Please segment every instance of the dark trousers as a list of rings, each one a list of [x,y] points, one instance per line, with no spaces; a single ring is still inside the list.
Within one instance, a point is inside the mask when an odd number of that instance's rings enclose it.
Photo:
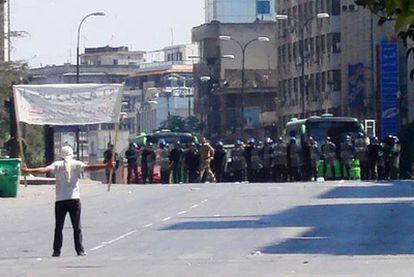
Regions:
[[[269,182],[273,181],[271,179],[271,168],[269,167],[264,167],[261,169],[261,173],[260,176],[259,181],[265,182]]]
[[[351,167],[350,163],[342,163],[341,161],[341,175],[343,179],[349,179],[347,180],[351,179]]]
[[[224,181],[224,169],[222,168],[214,168],[214,172],[216,179],[217,182],[219,183]]]
[[[66,214],[69,213],[74,233],[74,239],[75,249],[77,253],[85,251],[82,244],[81,217],[81,203],[79,199],[59,201],[55,202],[55,220],[56,224],[55,226],[54,243],[53,248],[55,252],[60,252],[62,246],[63,240],[63,236],[62,232],[64,225]]]
[[[245,180],[246,170],[244,169],[240,170],[235,170],[234,173],[234,178],[236,182],[244,182]]]
[[[300,181],[299,168],[298,166],[289,166],[289,181],[291,182],[295,182]]]
[[[197,169],[188,169],[188,182],[191,183],[195,183],[197,182],[199,178]]]
[[[178,183],[182,182],[182,168],[179,164],[175,164],[174,162],[172,170],[173,178],[173,182],[176,184],[180,184]]]
[[[148,179],[150,184],[154,183],[153,182],[153,174],[154,168],[152,167],[142,167],[142,178],[143,184],[146,184],[147,179]]]
[[[169,169],[161,169],[161,180],[162,184],[169,184],[170,182],[170,178],[171,170]]]
[[[137,166],[135,165],[130,165],[132,166],[128,166],[127,181],[128,184],[131,184],[132,173],[135,175],[133,175],[135,178],[135,182],[137,182],[138,177],[138,173]]]
[[[273,169],[273,177],[275,182],[286,182],[288,179],[288,170],[286,166],[286,165],[281,164],[277,164]]]

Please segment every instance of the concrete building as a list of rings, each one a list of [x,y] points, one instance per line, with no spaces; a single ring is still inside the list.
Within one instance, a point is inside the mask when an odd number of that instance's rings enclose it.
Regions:
[[[195,111],[200,118],[204,128],[203,133],[213,139],[218,138],[230,140],[240,137],[242,118],[241,113],[242,99],[244,103],[244,116],[243,121],[246,135],[259,136],[271,135],[278,132],[270,119],[277,117],[274,113],[277,81],[276,71],[277,67],[277,42],[276,37],[277,31],[275,23],[267,22],[246,23],[240,24],[213,22],[193,28],[192,33],[192,40],[198,44],[200,49],[200,58],[194,66],[195,94]],[[270,42],[253,41],[246,49],[245,72],[245,90],[242,98],[241,91],[242,57],[242,51],[235,41],[224,41],[219,38],[223,35],[229,36],[243,45],[261,36],[269,37]],[[235,59],[227,59],[228,55],[233,55]]]
[[[193,88],[193,68],[192,64],[185,61],[170,61],[163,64],[159,63],[154,64],[141,69],[129,77],[126,83],[127,86],[139,91],[142,97],[138,109],[138,133],[144,132],[149,133],[160,128],[162,123],[168,119],[168,114],[171,116],[178,116],[187,117],[193,114],[194,105]]]
[[[265,0],[267,1],[259,0],[205,0],[205,23],[210,23],[213,21],[218,21],[222,23],[251,23],[258,20],[261,21],[275,21],[275,0]]]
[[[378,21],[369,10],[359,7],[351,0],[316,0],[294,0],[290,1],[278,0],[276,6],[278,18],[285,16],[284,20],[278,20],[278,70],[279,82],[278,125],[281,129],[291,117],[304,117],[326,113],[331,113],[336,115],[353,116],[363,119],[376,119],[380,121],[380,56],[380,47],[382,42],[390,40],[395,34],[391,23],[378,26]],[[329,18],[315,17],[319,13],[329,13]],[[401,90],[404,90],[404,80],[400,80]],[[302,48],[304,52],[304,60],[301,59]],[[301,29],[305,35],[301,41]],[[304,65],[304,77],[301,71]]]
[[[106,47],[88,48],[85,49],[85,53],[81,55],[81,65],[93,65],[97,66],[104,65],[137,65],[145,63],[144,55],[146,51],[129,51],[128,47],[124,46],[120,47],[116,47],[104,46]]]

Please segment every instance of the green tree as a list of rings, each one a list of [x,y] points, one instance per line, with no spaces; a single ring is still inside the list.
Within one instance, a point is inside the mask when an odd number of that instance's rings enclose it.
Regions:
[[[10,123],[9,110],[5,105],[5,101],[10,101],[12,94],[12,88],[13,84],[17,84],[22,82],[24,80],[27,73],[27,64],[15,62],[2,62],[0,65],[0,131],[0,147],[9,138],[10,134],[9,129]]]
[[[200,131],[201,125],[197,117],[193,116],[188,117],[186,118],[179,116],[172,116],[171,115],[170,120],[166,120],[161,123],[161,129],[168,129],[174,132],[184,132],[197,133]]]
[[[356,0],[355,3],[366,8],[369,8],[373,13],[379,17],[379,24],[381,25],[388,21],[395,21],[395,30],[399,35],[407,48],[409,40],[414,41],[414,1],[410,0]],[[408,57],[412,51],[414,54],[414,47],[410,47],[408,51],[407,55]],[[414,70],[413,68],[410,75],[413,80],[414,77]]]

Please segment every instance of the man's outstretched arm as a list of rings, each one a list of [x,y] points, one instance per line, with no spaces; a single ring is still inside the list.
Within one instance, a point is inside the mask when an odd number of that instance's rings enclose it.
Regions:
[[[114,169],[115,167],[115,162],[111,162],[111,161],[105,164],[95,164],[87,165],[84,170],[87,171],[98,171],[106,169]]]
[[[22,172],[24,175],[31,174],[36,175],[40,175],[50,173],[50,169],[46,167],[34,168],[29,168],[25,165],[23,165],[22,168]]]

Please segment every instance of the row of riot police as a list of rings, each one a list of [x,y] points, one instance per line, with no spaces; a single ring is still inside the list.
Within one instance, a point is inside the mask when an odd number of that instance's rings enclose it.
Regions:
[[[320,148],[315,139],[302,137],[299,143],[295,137],[291,137],[287,143],[281,138],[275,141],[269,138],[263,142],[250,139],[245,143],[239,140],[235,142],[235,147],[230,153],[230,169],[233,174],[233,180],[239,182],[269,182],[306,181],[317,180],[318,176],[328,179],[349,179],[352,175],[351,169],[356,161],[359,166],[361,180],[398,179],[400,148],[398,137],[388,135],[381,143],[376,137],[369,139],[362,133],[358,133],[356,137],[346,136],[337,145],[327,136]],[[339,164],[339,174],[336,168]]]

